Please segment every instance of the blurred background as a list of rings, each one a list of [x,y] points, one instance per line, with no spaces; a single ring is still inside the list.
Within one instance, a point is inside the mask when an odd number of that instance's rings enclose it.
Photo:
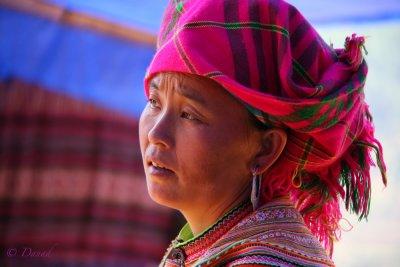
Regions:
[[[143,91],[143,76],[155,50],[155,39],[167,0],[110,0],[0,0],[0,266],[156,266],[170,242],[184,221],[179,215],[152,202],[147,194],[138,141],[138,118],[146,102]],[[344,212],[342,240],[335,245],[334,258],[337,266],[400,266],[400,182],[398,178],[400,169],[400,0],[338,0],[334,1],[290,0],[294,5],[308,18],[325,40],[336,48],[343,48],[345,37],[354,33],[366,35],[367,61],[370,67],[365,92],[375,123],[377,136],[382,142],[388,170],[388,188],[383,187],[377,169],[373,170],[373,194],[368,222],[358,222],[356,216]]]

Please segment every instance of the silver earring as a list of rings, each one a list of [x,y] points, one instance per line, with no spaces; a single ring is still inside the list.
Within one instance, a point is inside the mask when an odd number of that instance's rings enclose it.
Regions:
[[[254,212],[258,207],[259,205],[259,201],[261,189],[261,179],[262,177],[260,173],[259,172],[259,168],[258,166],[254,166],[256,167],[252,168],[252,183],[251,200],[253,207]]]

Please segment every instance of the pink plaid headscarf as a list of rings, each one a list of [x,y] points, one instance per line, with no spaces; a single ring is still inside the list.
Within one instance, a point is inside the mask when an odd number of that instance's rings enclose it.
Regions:
[[[363,90],[368,68],[361,51],[365,38],[354,36],[347,38],[344,49],[334,49],[325,43],[315,30],[296,8],[281,0],[192,0],[182,1],[171,1],[166,10],[158,40],[157,51],[147,71],[144,83],[147,97],[151,78],[159,72],[180,72],[200,75],[214,80],[239,99],[263,122],[286,129],[288,136],[286,148],[276,163],[263,176],[263,202],[267,201],[278,195],[290,194],[311,230],[321,241],[332,256],[333,241],[338,238],[340,213],[339,203],[340,197],[344,200],[347,208],[364,218],[368,215],[371,190],[369,168],[373,163],[370,156],[371,151],[375,152],[384,183],[386,185],[385,166],[380,143],[374,138],[372,120],[365,102]]]

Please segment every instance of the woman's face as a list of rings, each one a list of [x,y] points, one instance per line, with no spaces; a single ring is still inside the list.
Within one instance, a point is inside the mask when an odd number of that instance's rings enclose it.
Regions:
[[[153,200],[163,205],[181,210],[191,208],[208,207],[237,196],[250,185],[252,159],[258,151],[260,135],[250,123],[249,115],[244,106],[215,82],[198,76],[173,73],[162,73],[152,79],[149,91],[149,100],[141,115],[139,126],[140,144],[147,184],[149,193]]]

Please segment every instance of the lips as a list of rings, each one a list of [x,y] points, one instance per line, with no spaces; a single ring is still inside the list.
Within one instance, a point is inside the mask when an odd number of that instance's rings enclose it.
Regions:
[[[147,165],[150,166],[151,166],[157,169],[164,170],[172,172],[174,171],[165,163],[161,160],[154,157],[149,157],[147,160]]]
[[[149,165],[150,165],[156,168],[161,169],[172,171],[173,170],[168,169],[170,168],[163,167],[165,166],[161,164],[154,161],[151,161]]]
[[[153,176],[151,177],[156,177],[160,178],[164,180],[169,179],[176,177],[176,176],[175,172],[168,168],[162,163],[160,161],[150,160],[148,163],[148,172],[147,170],[148,175]]]

